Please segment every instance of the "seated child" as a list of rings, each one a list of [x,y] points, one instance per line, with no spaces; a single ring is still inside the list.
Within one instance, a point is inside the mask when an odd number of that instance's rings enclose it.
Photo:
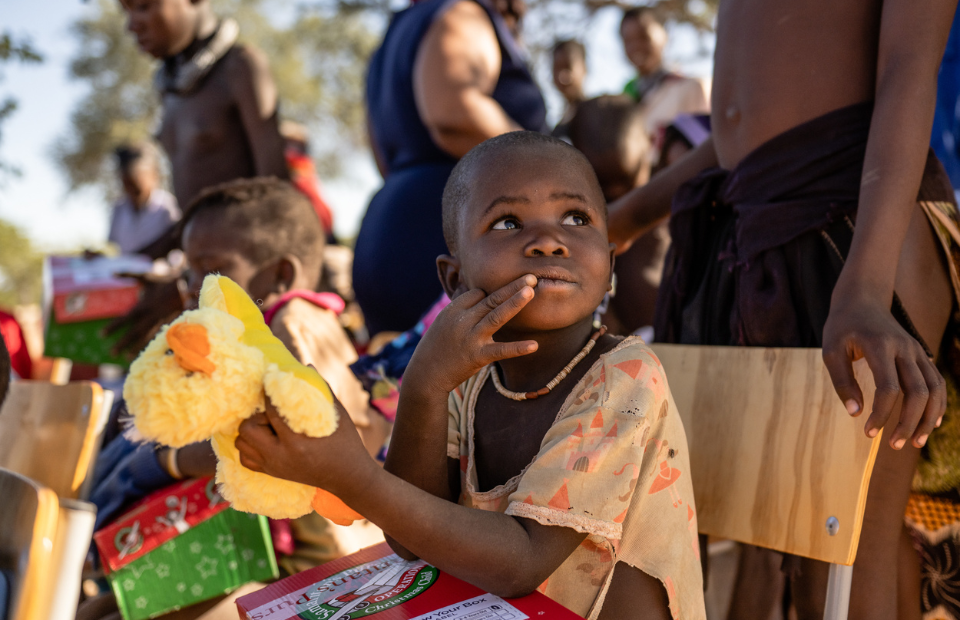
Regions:
[[[616,338],[595,327],[594,313],[610,286],[613,255],[607,236],[605,201],[592,168],[582,154],[562,141],[532,132],[514,132],[488,140],[468,153],[452,172],[443,196],[443,225],[450,254],[437,258],[441,283],[452,300],[425,333],[404,375],[397,420],[385,469],[368,456],[347,415],[329,438],[311,438],[293,433],[271,406],[242,423],[237,444],[244,467],[325,488],[382,528],[399,555],[417,557],[494,594],[513,598],[537,589],[586,618],[705,618],[695,512],[684,431],[659,361],[638,337]]]
[[[367,394],[348,366],[358,358],[335,314],[344,304],[337,295],[312,293],[318,279],[324,248],[324,231],[308,200],[285,181],[269,178],[235,180],[206,190],[188,209],[184,222],[182,245],[190,266],[191,286],[195,296],[206,273],[216,272],[231,278],[263,305],[270,329],[302,363],[314,365],[328,382],[354,420],[371,455],[379,452],[389,434],[390,424],[370,406]],[[172,484],[177,478],[213,475],[216,460],[207,441],[176,450],[134,444],[121,436],[105,447],[97,463],[96,483],[91,499],[98,507],[97,528],[108,522],[133,502],[153,491]],[[296,572],[372,544],[383,537],[377,528],[362,524],[347,528],[327,524],[315,515],[291,523],[296,544],[293,554],[280,560],[287,571]]]
[[[625,95],[607,95],[588,100],[580,105],[568,128],[572,144],[584,154],[596,172],[606,200],[610,202],[619,198],[635,187],[645,184],[649,178],[651,169],[651,147],[647,135],[642,112],[631,98]],[[617,257],[615,271],[617,278],[616,290],[604,319],[612,333],[630,334],[653,323],[657,295],[667,249],[670,243],[668,226],[666,221],[638,239],[628,251]],[[650,341],[650,333],[638,332]]]
[[[389,423],[369,404],[369,396],[348,366],[357,360],[357,354],[336,316],[344,307],[343,299],[332,293],[313,293],[320,279],[326,234],[309,200],[289,183],[275,178],[237,179],[205,190],[191,206],[184,220],[182,244],[190,269],[190,290],[197,297],[204,276],[214,272],[231,278],[263,306],[269,328],[302,363],[313,365],[329,384],[350,415],[370,455],[377,455],[389,435]],[[312,514],[291,522],[294,538],[299,544],[290,558],[281,558],[281,565],[290,572],[297,572],[383,540],[379,529],[361,521],[348,529],[327,523],[318,515]]]

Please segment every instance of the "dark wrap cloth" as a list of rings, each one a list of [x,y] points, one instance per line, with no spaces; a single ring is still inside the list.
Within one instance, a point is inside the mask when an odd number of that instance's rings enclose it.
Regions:
[[[691,344],[819,347],[833,289],[851,242],[873,104],[864,103],[842,108],[788,130],[749,153],[733,171],[709,169],[682,186],[674,197],[670,227],[673,243],[666,260],[654,324],[656,341]],[[920,193],[922,199],[953,201],[952,190],[938,159],[930,152]]]

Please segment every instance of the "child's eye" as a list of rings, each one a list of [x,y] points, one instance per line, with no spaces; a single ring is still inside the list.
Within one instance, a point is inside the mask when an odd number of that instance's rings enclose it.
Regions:
[[[502,218],[494,223],[492,227],[493,230],[510,230],[519,229],[519,224],[517,220],[513,218]]]
[[[565,216],[561,222],[562,225],[573,226],[586,226],[589,222],[589,218],[585,215],[581,213],[570,213]]]

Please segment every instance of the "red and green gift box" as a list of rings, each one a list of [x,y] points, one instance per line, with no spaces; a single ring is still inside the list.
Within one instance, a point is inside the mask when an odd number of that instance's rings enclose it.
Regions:
[[[140,620],[153,617],[230,592],[249,582],[272,580],[279,575],[266,517],[235,511],[217,493],[213,477],[185,481],[150,495],[112,524],[96,532],[94,539],[120,610],[125,620]]]
[[[385,542],[353,554],[286,578],[235,600],[241,620],[356,620],[362,618],[374,618],[378,620],[524,620],[528,619],[575,620],[582,618],[539,592],[515,599],[502,599],[441,571],[421,560],[406,561],[394,554]]]
[[[135,306],[139,299],[141,287],[136,279],[124,274],[141,274],[149,271],[152,264],[148,258],[140,256],[98,257],[89,259],[78,256],[49,256],[44,263],[44,283],[45,355],[49,357],[64,357],[77,362],[95,364],[108,363],[126,365],[127,361],[113,354],[110,350],[120,334],[105,337],[101,331],[113,319],[124,315]]]

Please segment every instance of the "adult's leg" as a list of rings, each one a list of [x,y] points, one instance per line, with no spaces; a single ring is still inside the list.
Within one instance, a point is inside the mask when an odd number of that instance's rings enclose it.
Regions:
[[[885,440],[881,442],[869,488],[857,557],[854,567],[849,616],[853,620],[896,620],[898,611],[897,596],[900,540],[904,514],[919,451],[909,443],[899,451],[893,450]],[[937,352],[949,319],[953,295],[944,257],[926,217],[918,206],[914,212],[899,263],[895,289],[919,334],[933,351]],[[808,560],[803,562],[801,573],[794,582],[798,615],[803,620],[822,619],[825,591],[827,565]],[[895,425],[895,416],[888,424],[891,430]]]

